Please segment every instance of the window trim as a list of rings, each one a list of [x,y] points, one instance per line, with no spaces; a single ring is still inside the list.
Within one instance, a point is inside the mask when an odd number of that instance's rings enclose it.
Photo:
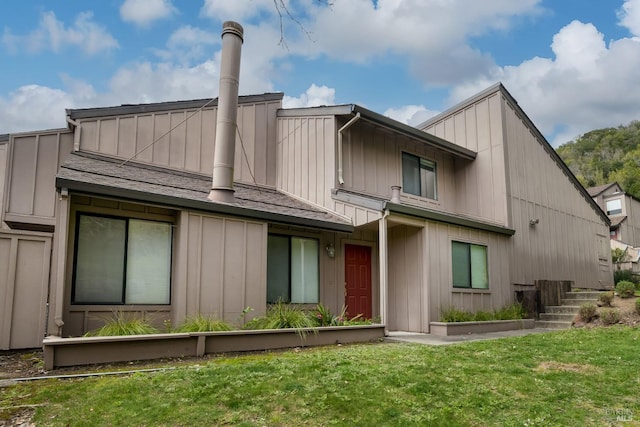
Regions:
[[[489,246],[484,243],[471,242],[452,239],[450,244],[451,252],[451,281],[453,289],[458,292],[461,291],[486,292],[490,292],[491,288],[490,283],[489,260]],[[453,253],[453,245],[456,243],[464,245],[468,248],[469,260],[468,268],[469,266],[469,286],[459,285],[454,282],[453,271],[454,266]],[[487,283],[487,287],[473,287],[473,273],[471,255],[471,246],[482,247],[485,251],[485,258],[484,256]]]
[[[320,239],[316,237],[279,233],[274,233],[268,232],[267,237],[271,236],[287,238],[288,242],[289,269],[287,273],[289,300],[291,300],[292,294],[292,265],[291,261],[292,253],[292,239],[296,238],[315,241],[317,245],[317,271],[318,269],[317,277],[318,289],[317,291],[316,302],[299,302],[283,301],[283,303],[301,305],[317,304],[320,302],[321,284],[321,250]],[[274,304],[278,301],[269,301],[268,293],[269,281],[268,283],[269,253],[267,249],[267,263],[266,304]]]
[[[402,192],[405,194],[431,201],[438,201],[438,169],[436,161],[407,151],[401,150],[400,161],[400,171],[402,186]],[[433,168],[434,180],[434,184],[433,189],[434,197],[423,196],[422,181],[419,176],[418,182],[420,194],[416,194],[406,191],[404,179],[404,155],[417,159],[418,163],[418,169],[419,173],[423,170],[421,166],[423,161],[428,163]]]
[[[90,211],[75,211],[74,238],[74,249],[72,267],[72,271],[71,294],[69,299],[71,307],[94,306],[134,306],[138,307],[147,306],[167,307],[172,305],[173,275],[174,227],[173,222],[134,216],[116,215]],[[80,220],[81,216],[95,217],[119,220],[125,220],[124,252],[121,302],[75,302],[77,271]],[[169,269],[169,295],[168,302],[164,303],[126,303],[126,276],[128,259],[129,223],[130,220],[136,220],[166,224],[170,226]]]

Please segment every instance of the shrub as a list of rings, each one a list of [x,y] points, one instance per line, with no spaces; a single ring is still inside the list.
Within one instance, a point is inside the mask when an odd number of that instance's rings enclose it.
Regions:
[[[590,303],[585,303],[580,306],[579,313],[579,317],[586,323],[588,323],[592,321],[596,316],[597,307],[594,304]]]
[[[621,298],[629,298],[634,296],[635,292],[635,285],[633,282],[627,281],[621,281],[616,284],[615,290]]]
[[[599,296],[599,301],[603,307],[611,307],[612,302],[614,298],[614,293],[612,292],[604,292],[606,293],[601,293]]]
[[[635,301],[635,309],[636,313],[640,314],[640,298],[637,298]]]
[[[158,329],[154,328],[147,319],[137,317],[136,314],[119,311],[113,313],[113,317],[107,320],[104,326],[94,331],[87,332],[84,336],[114,336],[135,335],[152,334],[159,333]]]
[[[629,281],[637,285],[640,284],[640,276],[639,276],[630,270],[617,270],[615,271],[614,272],[614,283],[617,283],[621,281]]]
[[[473,315],[471,312],[460,310],[454,307],[452,307],[442,310],[441,317],[441,322],[464,322],[473,320]]]
[[[314,319],[297,306],[288,304],[279,300],[277,303],[269,307],[265,316],[255,318],[245,324],[243,329],[279,329],[294,328],[299,329],[299,334],[304,337],[307,333],[306,329],[311,329],[317,327]]]
[[[514,320],[521,319],[525,317],[526,312],[523,306],[519,303],[516,303],[503,307],[495,311],[495,315],[494,316],[495,320]]]
[[[605,308],[600,311],[600,317],[604,324],[611,325],[619,322],[620,318],[620,313],[618,309],[612,308]]]
[[[184,322],[176,331],[179,332],[200,332],[223,331],[229,331],[233,329],[227,322],[213,317],[208,317],[198,314],[197,316],[189,317]]]

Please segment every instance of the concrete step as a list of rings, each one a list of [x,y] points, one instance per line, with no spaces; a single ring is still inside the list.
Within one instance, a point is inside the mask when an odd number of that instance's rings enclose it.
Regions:
[[[576,315],[575,313],[550,313],[540,313],[540,321],[560,321],[572,323]]]
[[[567,329],[571,328],[572,324],[571,322],[559,321],[544,321],[540,320],[535,322],[535,327],[537,328],[550,329]]]
[[[564,305],[562,306],[546,306],[545,308],[545,312],[551,314],[564,314],[566,313],[575,314],[579,312],[580,306],[578,305]]]
[[[566,299],[561,299],[561,305],[566,306],[579,306],[586,303],[590,303],[595,304],[597,305],[598,299],[578,298],[567,299],[565,298]]]
[[[602,292],[596,291],[572,291],[565,294],[565,299],[579,299],[577,300],[584,299],[595,300],[597,301],[601,293]]]

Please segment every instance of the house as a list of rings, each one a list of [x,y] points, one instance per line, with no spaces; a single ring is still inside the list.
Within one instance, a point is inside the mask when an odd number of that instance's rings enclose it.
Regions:
[[[570,280],[582,288],[602,289],[611,286],[611,261],[608,239],[609,219],[578,182],[505,88],[499,83],[415,128],[353,104],[283,110],[281,92],[237,97],[221,78],[220,98],[67,110],[67,128],[0,136],[0,294],[4,305],[0,319],[0,349],[38,347],[45,335],[78,336],[101,325],[114,310],[144,314],[157,323],[179,323],[190,314],[216,315],[236,324],[266,311],[267,305],[280,299],[307,307],[320,303],[337,313],[345,303],[350,314],[379,319],[391,330],[430,332],[430,322],[439,320],[441,310],[451,306],[472,310],[492,310],[513,302],[515,290],[531,288],[536,280]]]
[[[627,253],[627,255],[622,263],[617,263],[617,268],[622,269],[627,269],[640,272],[640,266],[638,263],[638,259],[640,252],[640,200],[624,192],[618,183],[614,183],[616,182],[589,188],[587,190],[596,203],[606,212],[611,222],[610,227],[611,249],[619,249]]]

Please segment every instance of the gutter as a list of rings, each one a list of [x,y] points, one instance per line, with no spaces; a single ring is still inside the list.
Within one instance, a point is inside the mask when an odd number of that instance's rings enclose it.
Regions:
[[[358,111],[355,116],[350,119],[347,123],[338,130],[337,150],[338,162],[338,181],[340,185],[344,185],[343,172],[343,158],[342,151],[343,141],[342,143],[343,132],[345,131],[360,119],[361,115]]]

